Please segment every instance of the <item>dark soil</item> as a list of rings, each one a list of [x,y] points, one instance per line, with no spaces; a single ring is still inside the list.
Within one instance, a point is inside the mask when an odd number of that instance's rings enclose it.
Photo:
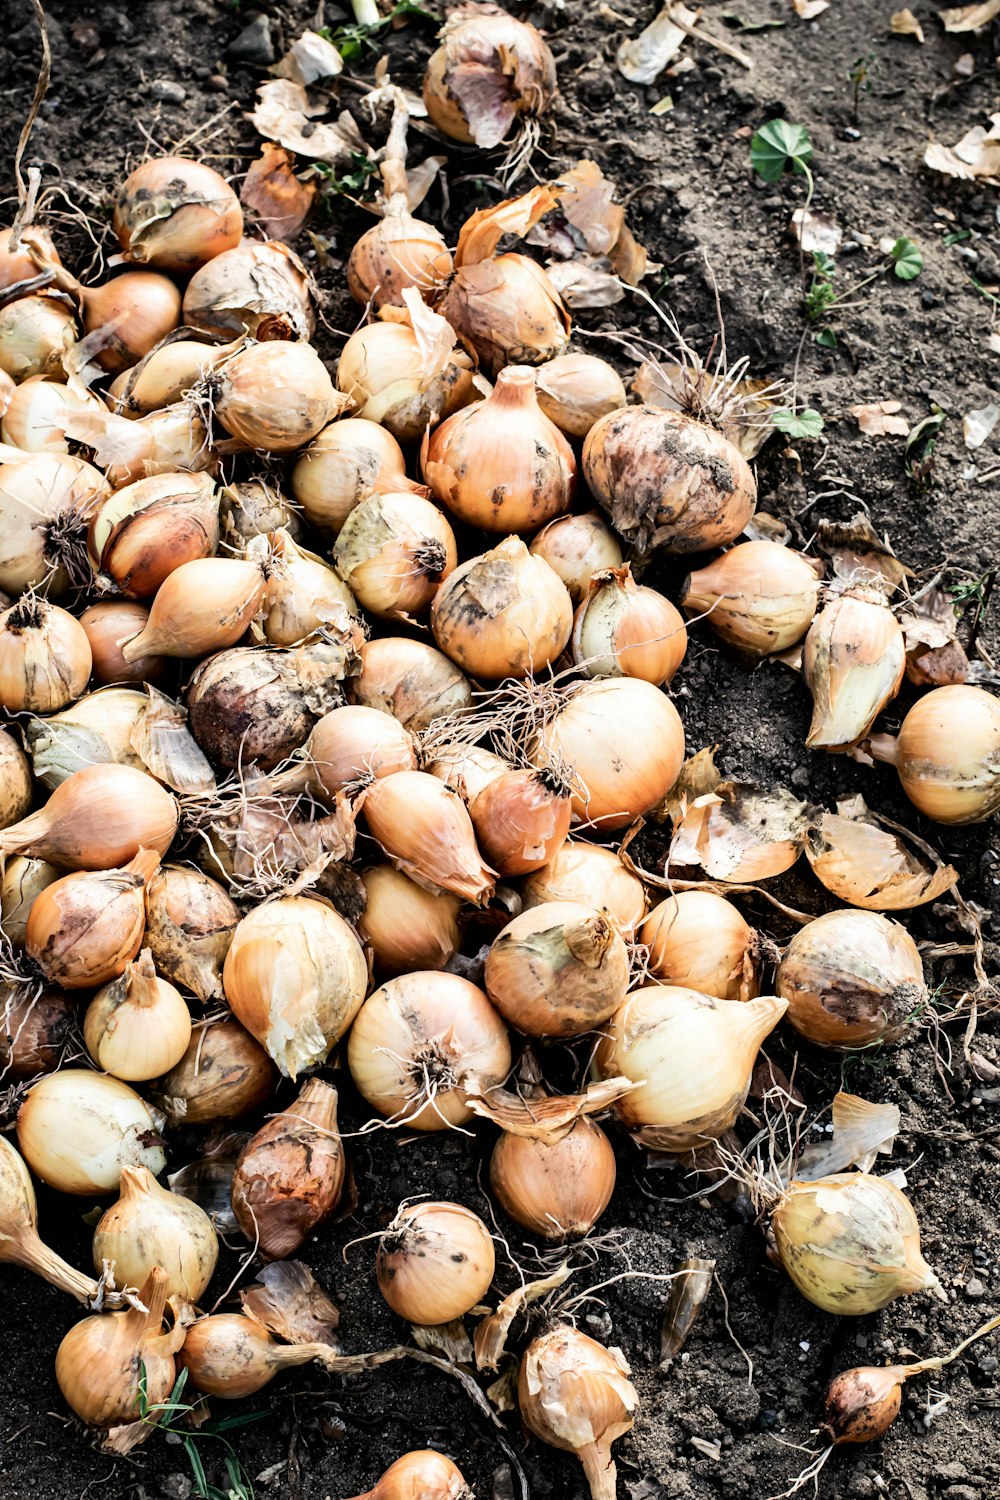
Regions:
[[[748,169],[749,132],[777,114],[807,125],[815,145],[816,205],[837,215],[848,241],[839,258],[845,283],[875,268],[882,236],[917,239],[926,265],[916,283],[881,275],[837,322],[839,349],[802,345],[798,395],[827,418],[823,441],[798,442],[801,468],[772,440],[759,459],[760,508],[788,521],[802,545],[820,517],[847,518],[863,505],[922,580],[947,564],[952,582],[997,564],[996,446],[965,450],[960,415],[997,398],[996,363],[985,342],[997,306],[972,286],[1000,282],[995,191],[929,174],[920,163],[928,131],[952,143],[995,108],[995,34],[944,36],[928,0],[914,0],[927,45],[889,35],[890,0],[837,0],[812,24],[797,20],[787,0],[709,0],[705,16],[719,32],[735,7],[746,22],[778,24],[735,37],[756,63],[751,72],[700,44],[684,48],[695,68],[644,90],[625,83],[612,64],[622,25],[609,7],[571,3],[544,8],[562,86],[535,165],[544,174],[591,154],[629,197],[632,227],[666,269],[664,296],[689,340],[706,350],[717,328],[706,262],[716,276],[731,358],[748,353],[757,377],[791,376],[803,330],[803,274],[786,229],[803,180],[764,186]],[[715,1199],[697,1199],[674,1169],[653,1170],[620,1138],[618,1189],[601,1227],[619,1230],[618,1244],[579,1277],[581,1286],[626,1268],[662,1274],[688,1255],[715,1257],[729,1308],[716,1290],[682,1357],[667,1374],[656,1370],[664,1285],[632,1278],[605,1291],[582,1325],[626,1352],[642,1402],[633,1433],[619,1444],[619,1495],[634,1500],[774,1496],[798,1472],[829,1376],[857,1362],[879,1363],[901,1349],[943,1353],[995,1310],[1000,1299],[1000,1120],[962,1060],[962,1021],[935,1039],[927,1030],[897,1049],[841,1061],[801,1047],[795,1077],[813,1116],[825,1109],[842,1079],[865,1098],[898,1102],[904,1126],[894,1156],[905,1165],[926,1253],[948,1292],[948,1304],[912,1296],[874,1317],[840,1321],[817,1312],[767,1260],[761,1231]],[[238,178],[257,150],[244,114],[261,71],[226,61],[226,48],[251,17],[238,0],[151,0],[142,6],[51,0],[53,81],[28,154],[102,232],[125,164],[178,142]],[[511,1496],[496,1435],[454,1381],[425,1368],[389,1367],[363,1379],[334,1383],[308,1368],[280,1378],[251,1405],[269,1416],[233,1436],[259,1498],[337,1500],[365,1489],[405,1449],[439,1445],[458,1461],[481,1498]],[[674,688],[691,749],[716,742],[727,774],[787,785],[825,805],[854,790],[934,842],[960,868],[965,898],[992,907],[999,874],[994,825],[954,831],[925,823],[902,798],[892,772],[804,751],[809,699],[799,679],[776,663],[747,674],[698,628]],[[105,1457],[69,1415],[53,1379],[53,1352],[78,1312],[64,1296],[19,1270],[3,1270],[0,1491],[7,1500],[114,1495],[176,1500],[192,1493],[184,1449],[157,1434],[126,1463]],[[927,1383],[907,1389],[903,1414],[883,1443],[836,1454],[820,1480],[825,1496],[968,1500],[995,1494],[1000,1477],[996,1343],[983,1342],[933,1384],[950,1402],[929,1422]],[[375,1291],[370,1242],[341,1255],[345,1243],[386,1223],[402,1197],[426,1191],[486,1211],[479,1184],[490,1131],[405,1142],[381,1133],[348,1143],[359,1196],[353,1217],[320,1233],[304,1257],[341,1307],[345,1349],[379,1348],[406,1335]],[[948,413],[927,488],[907,484],[900,438],[861,436],[849,407],[891,397],[914,423],[937,401]],[[38,48],[27,0],[6,0],[0,57],[6,99],[0,128],[9,185],[15,139],[35,82]],[[510,1415],[505,1426],[539,1500],[583,1494],[573,1459],[524,1440]],[[452,152],[449,234],[473,208],[500,196],[479,156]],[[87,1263],[90,1231],[80,1216],[94,1205],[41,1197],[43,1233],[75,1263]],[[658,339],[666,330],[639,300],[580,317],[580,347],[607,352],[595,330],[630,329]],[[417,21],[389,40],[392,76],[416,86],[433,30]],[[329,327],[350,330],[358,320],[339,265],[320,271]],[[833,905],[804,868],[777,884],[786,899],[817,913]],[[333,199],[327,232],[345,257],[363,221],[344,199]],[[918,939],[956,941],[947,903],[909,917]],[[935,960],[929,972],[947,1004],[971,978],[965,960]],[[299,2],[267,11],[289,40],[313,19],[313,6]],[[773,909],[751,897],[744,908],[780,942],[791,929]],[[344,1131],[366,1115],[342,1073]],[[791,1071],[795,1050],[788,1033],[768,1044],[769,1056]],[[856,116],[849,76],[859,55],[870,58]],[[996,1022],[981,1016],[977,1046],[996,1057]],[[988,968],[995,975],[1000,918],[986,919]],[[74,223],[53,218],[71,256],[84,248]],[[155,82],[180,83],[183,102],[157,102]],[[220,1450],[202,1447],[209,1478],[223,1483]],[[194,1139],[171,1144],[172,1167],[195,1155]],[[1000,648],[994,610],[981,639],[994,657]],[[530,1252],[506,1224],[514,1254],[530,1268]],[[500,1256],[498,1284],[508,1291],[518,1278]],[[235,1253],[219,1267],[218,1292],[238,1267]],[[615,5],[648,20],[651,0]],[[656,117],[650,107],[670,90],[675,107]],[[955,73],[963,52],[975,60],[971,79]],[[906,694],[884,719],[894,728],[908,703]],[[341,338],[326,333],[320,347],[332,360]]]

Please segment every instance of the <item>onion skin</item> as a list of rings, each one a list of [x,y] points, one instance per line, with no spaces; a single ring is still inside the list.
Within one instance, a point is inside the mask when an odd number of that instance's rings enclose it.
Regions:
[[[802,657],[802,672],[813,698],[813,713],[806,747],[834,752],[848,750],[867,734],[879,712],[897,694],[905,672],[906,656],[903,632],[879,588],[855,587],[833,598],[815,618],[806,637]]]
[[[572,607],[565,587],[542,559],[531,557],[522,541],[510,536],[491,551],[460,565],[439,588],[431,608],[431,627],[436,643],[457,665],[474,677],[491,680],[539,673],[559,656],[568,642],[572,628]]]
[[[852,1049],[897,1040],[909,1031],[928,1000],[920,953],[904,926],[878,913],[852,909],[833,911],[811,921],[793,935],[777,973],[776,991],[789,1002],[787,1021],[806,1039],[825,1048]]]
[[[30,377],[39,375],[58,380],[65,379],[64,360],[77,341],[76,321],[72,309],[63,301],[45,293],[16,300],[0,310],[0,371],[19,384]]]
[[[455,348],[447,358],[433,359],[428,353],[427,345],[409,323],[388,319],[363,325],[346,341],[337,368],[337,388],[344,393],[345,404],[353,404],[361,418],[382,423],[399,442],[419,442],[428,426],[462,407],[473,395],[473,363],[463,349]],[[452,330],[443,330],[451,338]]]
[[[1000,701],[982,689],[965,685],[950,685],[931,690],[908,711],[895,742],[877,735],[869,742],[872,755],[894,764],[907,797],[926,816],[945,825],[962,825],[984,821],[1000,808]]]
[[[616,927],[602,914],[586,906],[567,902],[548,902],[523,912],[506,926],[493,943],[485,964],[485,985],[491,1001],[509,1023],[529,1035],[576,1036],[595,1028],[614,1014],[624,1001],[629,981],[629,960],[626,946]]]
[[[222,252],[194,273],[183,295],[184,324],[219,338],[249,337],[259,341],[278,339],[310,339],[315,329],[308,273],[296,253],[281,241],[245,240],[233,248]]]
[[[168,156],[150,159],[136,168],[119,188],[114,199],[113,227],[126,260],[177,273],[189,273],[216,255],[239,244],[243,230],[243,214],[235,193],[217,172],[203,164],[185,158]]]
[[[221,969],[241,913],[222,886],[200,871],[183,866],[169,865],[161,868],[148,883],[146,889],[147,920],[144,942],[149,947],[158,971],[163,977],[191,992],[204,1002],[224,998]]]
[[[648,965],[651,973],[666,984],[690,989],[722,1000],[737,1001],[754,998],[760,991],[755,970],[756,935],[735,907],[723,897],[709,891],[684,891],[663,901],[652,910],[639,930],[638,940],[649,948]]]
[[[571,805],[568,785],[552,781],[543,771],[510,770],[491,780],[470,803],[470,813],[479,845],[486,859],[501,876],[511,878],[527,874],[549,863],[556,855],[568,836],[571,818]]]
[[[502,1132],[493,1150],[489,1171],[491,1191],[504,1212],[522,1227],[551,1242],[560,1243],[588,1234],[610,1202],[616,1179],[615,1152],[601,1127],[587,1117],[580,1117],[563,1139],[551,1144],[535,1138]]]
[[[101,685],[157,683],[163,679],[167,665],[167,658],[157,655],[143,656],[130,663],[125,661],[118,642],[129,639],[142,632],[148,622],[149,610],[138,602],[109,600],[89,606],[78,619],[90,643],[93,660],[93,677]]]
[[[200,1125],[219,1120],[234,1120],[258,1108],[270,1098],[278,1082],[278,1071],[265,1051],[235,1019],[225,1019],[195,1031],[185,1055],[160,1084],[160,1102],[173,1125]]]
[[[541,365],[565,352],[570,336],[570,316],[552,280],[537,262],[517,253],[507,253],[483,262],[458,266],[438,309],[455,330],[472,344],[482,364],[495,376],[508,364]]]
[[[431,224],[413,217],[404,205],[389,199],[382,220],[363,233],[352,248],[347,265],[348,288],[356,302],[377,312],[385,305],[403,306],[403,290],[412,287],[429,300],[434,291],[447,280],[453,269],[452,257],[439,231]]]
[[[611,1455],[611,1443],[631,1429],[638,1396],[628,1377],[630,1370],[619,1350],[609,1350],[568,1324],[552,1329],[531,1341],[522,1357],[518,1376],[517,1397],[522,1420],[529,1431],[548,1445],[573,1454],[580,1460],[593,1500],[617,1500],[616,1468]]]
[[[598,845],[566,842],[552,861],[524,880],[521,889],[525,910],[547,901],[581,903],[601,911],[613,921],[626,938],[631,938],[645,916],[648,904],[642,882],[628,870],[614,851]]]
[[[460,897],[448,892],[430,893],[388,864],[365,870],[362,877],[367,895],[365,910],[358,922],[359,935],[372,953],[376,972],[387,977],[423,970],[442,971],[460,946],[461,938],[458,916],[462,903]]]
[[[86,335],[105,331],[107,341],[94,354],[95,361],[108,373],[117,374],[135,364],[179,324],[181,309],[181,295],[174,283],[165,276],[145,271],[128,271],[99,287],[83,289],[83,324]]]
[[[396,1219],[381,1237],[376,1254],[376,1276],[380,1292],[395,1313],[410,1322],[423,1326],[440,1326],[461,1317],[483,1299],[492,1282],[495,1266],[493,1244],[485,1224],[472,1211],[451,1202],[419,1202],[402,1207]]]
[[[616,536],[597,511],[583,514],[569,514],[548,523],[533,539],[529,549],[532,554],[543,558],[566,586],[575,610],[588,595],[591,580],[595,573],[607,568],[621,568],[624,557]]]
[[[360,649],[360,672],[345,683],[351,701],[390,714],[413,734],[425,729],[438,718],[459,712],[472,704],[472,690],[468,679],[443,653],[426,643],[401,637],[385,637],[365,642]]]
[[[443,134],[463,144],[474,144],[489,150],[504,140],[523,115],[532,118],[546,111],[557,91],[555,61],[539,30],[528,23],[520,22],[496,6],[479,5],[474,11],[454,11],[439,34],[442,45],[430,56],[422,90],[429,119]]]
[[[184,1334],[177,1326],[169,1337],[163,1335],[167,1274],[157,1265],[138,1291],[140,1308],[89,1316],[71,1327],[56,1352],[55,1375],[62,1394],[77,1416],[91,1427],[112,1429],[140,1419],[143,1399],[148,1402],[154,1416],[167,1400],[174,1385],[175,1365],[173,1354]]]
[[[345,408],[345,399],[336,392],[325,366],[310,345],[280,341],[250,345],[234,355],[208,382],[214,397],[216,414],[228,433],[251,449],[283,455],[309,443]]]
[[[583,472],[590,488],[611,517],[616,530],[642,554],[651,549],[682,555],[722,546],[738,537],[755,511],[757,492],[752,472],[739,450],[715,429],[679,412],[639,405],[611,413],[592,426],[583,449]]]
[[[623,383],[615,370],[605,361],[594,356],[572,352],[557,357],[538,369],[535,376],[539,405],[545,414],[566,436],[583,439],[597,420],[610,412],[627,406],[627,396]]]
[[[236,1165],[232,1186],[232,1208],[244,1234],[268,1261],[293,1256],[319,1224],[332,1213],[340,1198],[345,1174],[344,1152],[337,1128],[337,1091],[318,1079],[309,1079],[294,1103],[263,1125],[242,1150]]]
[[[705,614],[707,627],[738,652],[755,661],[793,647],[807,633],[817,610],[820,574],[814,561],[780,544],[762,539],[738,544],[706,566],[690,574],[683,585],[680,604],[688,614]]]

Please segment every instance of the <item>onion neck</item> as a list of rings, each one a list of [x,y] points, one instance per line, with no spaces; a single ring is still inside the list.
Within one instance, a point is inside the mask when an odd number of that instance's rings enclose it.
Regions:
[[[155,1006],[159,1000],[159,983],[153,964],[150,950],[144,949],[136,960],[129,963],[125,972],[125,992],[129,1002],[141,1007]]]
[[[898,738],[886,733],[880,733],[868,736],[864,742],[864,747],[874,760],[890,764],[894,767],[898,765]]]
[[[522,365],[508,365],[498,373],[493,391],[484,404],[497,408],[502,408],[540,411],[537,401],[534,368]]]
[[[608,1448],[595,1443],[577,1450],[577,1456],[583,1467],[593,1500],[616,1500],[617,1493],[616,1476],[616,1467]]]
[[[92,1278],[77,1270],[46,1246],[34,1230],[23,1229],[14,1240],[8,1240],[3,1246],[3,1259],[10,1263],[19,1265],[41,1277],[50,1284],[67,1293],[85,1306],[89,1304],[98,1292],[98,1283]]]
[[[159,870],[161,858],[157,851],[145,848],[140,848],[132,860],[124,867],[129,873],[138,875],[144,887]]]
[[[276,1345],[268,1351],[268,1363],[275,1371],[302,1365],[317,1360],[333,1372],[336,1367],[329,1362],[334,1358],[333,1352],[328,1346],[315,1343],[307,1343],[298,1345]]]

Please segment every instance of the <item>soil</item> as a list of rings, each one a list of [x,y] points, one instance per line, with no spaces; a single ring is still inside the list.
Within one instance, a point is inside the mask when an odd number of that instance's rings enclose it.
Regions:
[[[931,174],[920,164],[928,132],[953,143],[994,108],[995,31],[945,36],[927,0],[914,0],[927,43],[890,35],[888,1],[836,0],[814,22],[799,21],[787,0],[708,0],[704,20],[752,56],[752,71],[697,42],[684,47],[692,69],[644,89],[625,82],[613,65],[625,13],[649,19],[650,0],[603,7],[569,1],[534,13],[548,28],[561,83],[534,165],[544,175],[591,154],[628,198],[630,223],[665,271],[651,280],[692,345],[706,351],[718,329],[711,277],[716,279],[730,358],[747,355],[758,378],[796,375],[799,400],[825,416],[823,439],[797,442],[798,462],[773,440],[757,460],[761,509],[786,521],[803,546],[820,518],[847,519],[863,507],[922,582],[947,565],[949,582],[978,577],[997,562],[996,444],[964,448],[961,414],[1000,399],[988,333],[998,305],[973,287],[1000,282],[995,190]],[[635,1276],[599,1293],[580,1326],[624,1350],[642,1401],[633,1432],[617,1445],[621,1500],[700,1500],[777,1495],[799,1471],[829,1376],[857,1362],[879,1363],[903,1349],[943,1353],[995,1311],[1000,1300],[1000,1114],[963,1059],[964,1017],[892,1049],[838,1059],[778,1035],[766,1050],[802,1090],[810,1120],[825,1110],[841,1081],[866,1098],[898,1103],[903,1125],[895,1152],[948,1301],[913,1295],[873,1317],[837,1320],[808,1305],[767,1259],[762,1232],[737,1206],[698,1196],[675,1169],[654,1166],[618,1136],[619,1184],[601,1227],[616,1234],[577,1276],[580,1288],[628,1269],[660,1276],[689,1255],[713,1257],[720,1279],[679,1361],[657,1370],[664,1283]],[[226,48],[254,16],[239,0],[149,0],[142,7],[54,0],[47,6],[54,76],[28,151],[57,197],[51,227],[83,265],[85,243],[68,205],[83,209],[106,248],[110,194],[131,161],[178,143],[238,179],[258,149],[245,115],[262,70],[227,60]],[[259,1498],[333,1500],[365,1490],[402,1451],[432,1444],[453,1455],[482,1500],[517,1495],[497,1433],[454,1381],[428,1368],[391,1366],[359,1379],[331,1381],[309,1367],[283,1376],[248,1406],[268,1417],[231,1434]],[[958,830],[927,824],[902,797],[893,772],[803,750],[809,699],[798,677],[775,662],[748,673],[699,627],[673,689],[691,749],[716,743],[727,775],[787,786],[825,806],[854,791],[931,840],[961,871],[965,898],[993,909],[1000,870],[994,824]],[[0,1366],[0,1491],[7,1500],[110,1496],[178,1500],[195,1492],[179,1439],[156,1435],[126,1461],[107,1457],[70,1416],[53,1379],[53,1352],[78,1311],[64,1295],[16,1269],[2,1271],[6,1354]],[[935,1381],[906,1388],[903,1413],[882,1443],[834,1454],[819,1482],[826,1497],[977,1500],[1000,1483],[998,1345],[984,1341]],[[425,1192],[487,1212],[480,1183],[493,1136],[485,1129],[411,1141],[380,1132],[348,1141],[359,1200],[351,1216],[319,1233],[302,1256],[341,1308],[344,1349],[377,1349],[406,1335],[374,1290],[371,1243],[344,1247],[388,1222],[401,1198]],[[817,204],[844,228],[839,277],[847,285],[876,269],[882,237],[916,239],[925,264],[915,283],[880,274],[836,320],[837,349],[802,342],[804,276],[787,224],[805,189],[801,177],[765,185],[749,171],[749,133],[780,114],[810,129]],[[35,81],[39,46],[27,0],[7,0],[0,50],[6,97],[0,132],[9,188],[14,145]],[[938,403],[948,414],[925,487],[907,482],[901,438],[863,436],[850,406],[895,398],[912,424]],[[344,198],[334,198],[324,231],[336,244],[318,279],[327,296],[321,350],[331,360],[359,314],[342,289],[343,259],[365,221]],[[523,1439],[515,1413],[503,1425],[538,1500],[574,1500],[584,1492],[574,1459]],[[501,194],[480,156],[450,150],[450,209],[433,190],[428,206],[453,238],[466,213]],[[647,303],[636,299],[578,317],[578,347],[619,357],[601,332],[628,331],[664,341],[668,331]],[[88,1263],[90,1205],[40,1195],[43,1234],[74,1263]],[[387,40],[392,76],[416,87],[434,30],[417,19]],[[803,865],[771,887],[791,904],[817,913],[833,905]],[[960,940],[947,902],[907,915],[914,936],[933,943]],[[944,1010],[970,983],[967,959],[927,960]],[[268,7],[275,32],[290,40],[315,18],[311,3]],[[743,909],[780,943],[792,924],[752,895]],[[367,1114],[341,1071],[343,1131],[357,1130]],[[987,968],[997,974],[1000,916],[986,914]],[[996,1060],[997,1022],[981,1013],[976,1046]],[[209,1480],[225,1489],[220,1445],[200,1447]],[[511,1251],[530,1273],[536,1252],[504,1222]],[[197,1154],[195,1133],[170,1143],[172,1168]],[[994,658],[1000,647],[995,609],[979,637]],[[240,1267],[235,1245],[215,1279],[220,1291]],[[868,61],[856,111],[850,75],[860,56]],[[509,1291],[518,1278],[501,1252],[497,1284]],[[661,568],[650,577],[673,591],[683,569]],[[894,729],[912,696],[909,688],[883,719]],[[161,83],[183,87],[183,101],[161,100]],[[356,108],[360,93],[342,82],[341,102]],[[375,53],[351,70],[370,78]],[[650,113],[670,93],[672,110]]]

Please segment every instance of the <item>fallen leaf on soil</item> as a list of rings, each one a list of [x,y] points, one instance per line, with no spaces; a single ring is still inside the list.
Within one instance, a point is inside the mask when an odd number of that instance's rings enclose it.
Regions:
[[[963,433],[966,447],[971,450],[978,449],[990,435],[1000,418],[1000,408],[992,402],[982,408],[972,410],[963,417]]]
[[[793,233],[805,254],[817,252],[835,256],[842,240],[842,231],[832,215],[807,209],[800,208],[793,213],[792,222]]]
[[[751,540],[765,540],[786,546],[791,540],[791,530],[786,522],[765,512],[757,511],[745,527],[742,535]]]
[[[618,70],[628,81],[643,84],[651,84],[678,53],[686,38],[685,30],[674,23],[673,16],[689,25],[695,22],[697,14],[684,6],[667,4],[639,35],[622,43],[616,55]]]
[[[798,1180],[811,1181],[857,1166],[861,1172],[869,1172],[879,1154],[891,1154],[900,1125],[900,1111],[898,1106],[889,1103],[875,1104],[840,1090],[834,1098],[832,1108],[833,1134],[829,1139],[815,1145],[808,1145],[801,1151],[794,1175]]]
[[[852,413],[856,418],[861,431],[870,436],[893,435],[907,436],[909,432],[909,424],[906,418],[897,415],[901,410],[901,403],[893,399],[864,405],[857,405],[851,408]]]
[[[957,33],[972,31],[978,29],[1000,15],[1000,0],[980,0],[980,3],[961,6],[939,12],[939,16],[946,32]]]
[[[920,22],[908,8],[894,13],[889,20],[892,32],[897,35],[914,35],[919,43],[924,44],[924,35]]]
[[[906,674],[910,681],[921,686],[940,686],[966,682],[968,678],[969,660],[957,637],[957,620],[952,597],[941,589],[931,589],[898,618],[903,632],[907,657]]]
[[[311,208],[317,193],[316,184],[300,182],[293,171],[294,157],[283,147],[265,141],[260,157],[251,164],[241,189],[241,202],[254,212],[267,232],[269,238],[290,241],[295,238]]]
[[[258,1274],[255,1284],[240,1293],[244,1315],[288,1343],[295,1344],[319,1342],[335,1349],[340,1347],[336,1332],[339,1325],[339,1311],[304,1263],[286,1260],[269,1264]]]
[[[924,154],[924,163],[932,169],[963,180],[1000,178],[1000,114],[991,117],[991,127],[988,132],[983,126],[972,127],[953,148],[934,141],[929,143]]]
[[[798,17],[808,20],[812,19],[826,10],[829,6],[831,0],[791,0],[792,7]]]
[[[877,535],[867,516],[862,513],[847,522],[818,521],[816,536],[817,546],[831,558],[835,575],[847,579],[860,568],[881,575],[896,586],[913,572],[896,557],[887,540]]]
[[[273,75],[301,85],[310,85],[323,79],[339,75],[343,69],[343,59],[333,43],[311,30],[307,30],[295,41],[281,60],[270,69]]]
[[[547,274],[570,309],[606,307],[622,301],[625,296],[625,290],[620,280],[609,269],[603,268],[600,263],[577,259],[559,262],[549,262],[546,267]]]
[[[352,117],[346,110],[342,112],[335,123],[316,121],[315,116],[325,113],[328,106],[327,100],[312,104],[304,87],[288,79],[276,79],[257,88],[258,102],[249,117],[260,135],[273,140],[309,160],[333,164],[349,159],[354,152],[366,153],[367,149]]]

